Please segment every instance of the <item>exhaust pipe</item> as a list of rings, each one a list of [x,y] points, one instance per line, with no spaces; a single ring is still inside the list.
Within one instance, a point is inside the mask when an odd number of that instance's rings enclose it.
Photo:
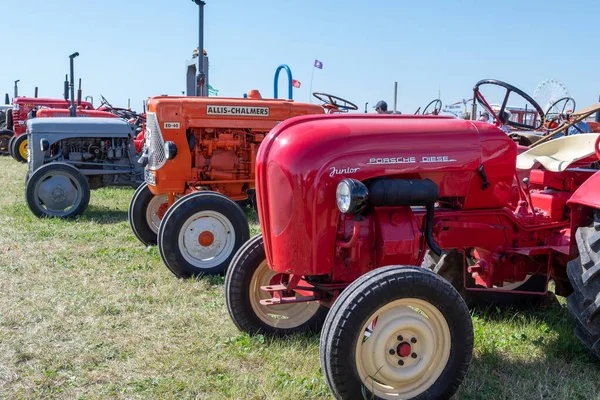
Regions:
[[[16,80],[15,82],[14,80],[14,98],[16,99],[18,96],[18,82],[20,82],[20,80]]]
[[[74,58],[78,57],[80,53],[76,52],[69,56],[70,62],[70,81],[69,85],[70,91],[70,99],[71,104],[69,108],[69,111],[70,117],[76,117],[76,109],[74,99],[75,95],[74,94]]]
[[[8,105],[10,104],[10,97],[8,93],[6,93],[5,96],[5,104]]]
[[[34,94],[34,98],[38,98],[38,87],[35,87]]]
[[[78,107],[81,106],[82,95],[82,91],[81,87],[82,81],[80,77],[79,79],[79,83],[77,99],[77,105]]]
[[[65,101],[69,101],[69,75],[65,75],[65,82],[63,86],[63,96],[65,100]]]
[[[398,86],[398,82],[396,81],[394,85],[394,103],[393,114],[396,114],[397,112],[397,104]]]

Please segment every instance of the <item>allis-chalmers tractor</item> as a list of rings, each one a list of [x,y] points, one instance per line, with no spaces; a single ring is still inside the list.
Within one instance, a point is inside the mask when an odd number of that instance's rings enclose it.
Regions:
[[[250,333],[285,334],[306,329],[321,329],[321,367],[336,398],[449,398],[457,390],[470,364],[474,332],[464,297],[469,295],[544,296],[550,279],[554,282],[557,295],[568,296],[569,309],[576,319],[576,334],[595,356],[600,356],[600,201],[597,191],[600,173],[590,166],[600,157],[599,134],[580,134],[549,140],[517,155],[517,144],[496,125],[441,116],[338,115],[297,117],[283,122],[268,134],[258,150],[256,165],[256,199],[262,233],[248,241],[235,255],[227,271],[225,283],[226,302],[230,316],[240,330]],[[420,267],[429,251],[442,259],[433,271]],[[475,87],[475,97],[482,105],[485,100]]]
[[[324,103],[322,105],[303,103],[279,99],[262,99],[258,91],[251,91],[247,98],[173,97],[154,97],[149,100],[146,129],[147,152],[145,177],[147,184],[139,187],[130,203],[129,220],[135,235],[145,244],[157,243],[164,263],[177,277],[188,277],[192,275],[222,273],[239,247],[250,238],[248,222],[243,211],[234,201],[251,200],[255,179],[255,160],[258,149],[266,134],[279,123],[295,116],[357,109],[356,105],[335,96],[319,93],[314,95]]]

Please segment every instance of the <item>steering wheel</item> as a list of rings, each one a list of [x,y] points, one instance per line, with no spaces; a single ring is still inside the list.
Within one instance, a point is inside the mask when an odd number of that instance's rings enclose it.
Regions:
[[[330,94],[324,93],[314,92],[313,95],[315,97],[322,102],[323,102],[322,106],[327,109],[331,112],[348,112],[348,110],[358,110],[358,106],[351,102],[342,98]]]
[[[560,116],[561,114],[565,114],[567,110],[572,110],[573,112],[576,108],[576,103],[574,99],[570,97],[563,97],[550,105],[550,106],[546,111],[546,120],[554,119]]]
[[[100,95],[101,99],[101,104],[105,105],[110,108],[114,108],[110,102],[108,102],[108,100],[102,95]]]
[[[437,115],[441,112],[442,108],[442,102],[440,99],[436,99],[432,101],[431,101],[425,108],[422,114],[423,115]],[[429,112],[430,113],[427,112],[430,106],[432,106],[433,104],[433,111]]]
[[[479,103],[495,120],[496,126],[501,127],[502,125],[506,125],[527,130],[539,130],[545,122],[545,114],[544,112],[537,102],[523,91],[510,84],[501,81],[490,79],[478,81],[474,88],[474,96],[473,101]],[[505,118],[505,111],[509,97],[512,92],[517,94],[531,104],[532,104],[540,117],[538,125],[533,125],[525,124],[509,120]],[[480,87],[486,85],[491,85],[503,87],[507,90],[501,106],[497,113],[492,108],[488,102],[480,92]]]

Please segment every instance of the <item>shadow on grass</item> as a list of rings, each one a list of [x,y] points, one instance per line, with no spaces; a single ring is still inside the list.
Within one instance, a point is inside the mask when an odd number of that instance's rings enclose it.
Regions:
[[[101,206],[90,205],[86,211],[78,218],[83,221],[92,221],[96,223],[103,224],[110,224],[118,222],[127,221],[128,217],[128,210],[115,209]]]
[[[534,335],[518,334],[511,334],[510,340],[526,341],[542,349],[547,361],[559,361],[563,363],[570,363],[574,362],[595,364],[595,360],[591,354],[575,335],[574,331],[576,324],[566,307],[557,302],[544,307],[534,306],[527,308],[504,308],[490,307],[473,311],[473,318],[478,319],[486,323],[494,324],[508,322],[515,320],[521,323],[531,324],[537,327]]]

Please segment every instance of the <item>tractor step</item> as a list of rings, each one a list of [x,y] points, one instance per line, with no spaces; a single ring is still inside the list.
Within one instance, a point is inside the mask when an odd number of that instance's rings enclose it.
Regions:
[[[297,303],[307,302],[320,300],[320,297],[316,296],[293,296],[291,297],[275,297],[270,299],[266,299],[260,300],[260,304],[266,306],[277,305]]]

